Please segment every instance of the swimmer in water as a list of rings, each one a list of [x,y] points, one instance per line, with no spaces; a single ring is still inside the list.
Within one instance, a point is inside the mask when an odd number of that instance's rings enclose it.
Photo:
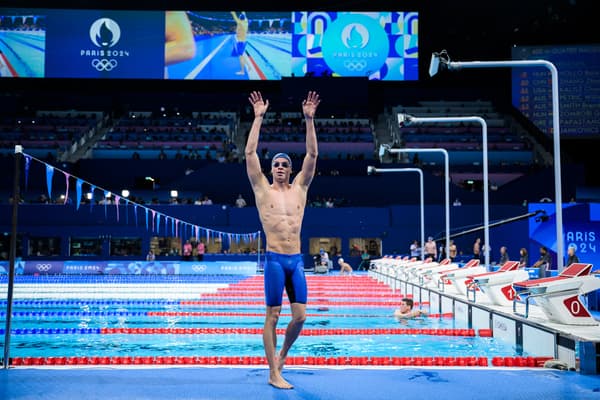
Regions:
[[[394,311],[394,318],[399,319],[413,318],[421,316],[425,316],[428,314],[424,311],[419,309],[413,311],[414,301],[410,298],[402,298],[399,308]]]

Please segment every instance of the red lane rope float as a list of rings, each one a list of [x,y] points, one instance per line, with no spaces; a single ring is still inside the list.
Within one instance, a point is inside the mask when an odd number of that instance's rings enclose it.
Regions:
[[[427,314],[426,317],[433,318],[454,318],[454,314],[452,313],[445,313],[437,314],[433,313],[431,314]]]
[[[317,293],[321,295],[352,293],[360,293],[358,294],[366,293],[370,295],[394,295],[392,294],[400,295],[398,290],[394,291],[389,288],[384,289],[382,288],[365,287],[355,288],[342,287],[328,288],[313,288],[309,286],[306,290],[310,293]],[[258,293],[264,293],[264,285],[250,288],[231,287],[227,288],[218,288],[213,293],[233,293],[237,294]]]
[[[345,292],[335,293],[326,293],[322,292],[316,293],[308,292],[312,297],[321,296],[333,297],[364,298],[401,298],[403,294],[397,293],[379,293],[373,294],[372,292],[368,293],[349,292],[346,290]],[[258,297],[266,295],[263,289],[263,291],[243,292],[238,291],[232,292],[204,293],[202,293],[201,297]]]
[[[369,289],[377,289],[387,291],[393,290],[389,286],[382,284],[378,285],[372,284],[338,283],[334,284],[318,284],[307,282],[307,288],[315,290],[340,289],[338,290],[347,289],[351,289],[356,290],[360,289],[364,290]],[[244,283],[233,283],[221,288],[221,290],[233,289],[240,290],[245,289],[243,290],[259,289],[264,286],[264,281],[254,283],[250,284]]]
[[[382,283],[368,282],[336,281],[322,282],[307,280],[308,287],[316,288],[319,287],[333,287],[344,288],[342,287],[358,288],[362,287],[365,288],[369,287],[374,288],[380,288],[390,290],[390,287],[387,285]],[[248,282],[245,281],[237,283],[229,283],[229,287],[239,287],[250,288],[254,287],[258,288],[265,283],[262,278],[260,281]]]
[[[327,298],[322,296],[312,296],[308,295],[308,302],[311,303],[327,301],[338,303],[343,302],[354,303],[358,301],[363,302],[367,301],[370,302],[390,302],[394,301],[399,302],[402,296],[375,297],[364,297],[348,295],[342,296],[327,296]],[[198,296],[199,300],[208,301],[238,301],[242,302],[251,301],[264,301],[264,293],[257,295],[240,296],[236,295],[232,296],[227,295],[219,296],[208,296],[202,295]]]
[[[501,367],[543,367],[545,362],[554,358],[552,357],[493,357],[490,363],[494,366]]]
[[[426,328],[422,329],[402,328],[334,328],[330,329],[304,329],[300,335],[307,336],[342,335],[422,335],[445,336],[475,336],[475,331],[472,329],[432,329]],[[188,334],[263,334],[263,328],[100,328],[100,334]],[[281,328],[276,330],[277,335],[285,335],[285,329]]]
[[[393,301],[379,302],[369,301],[343,302],[329,301],[325,299],[317,299],[316,302],[318,305],[339,306],[365,306],[384,307],[399,306],[402,301]],[[264,300],[260,301],[224,301],[202,300],[198,301],[194,300],[185,300],[178,303],[181,305],[211,306],[220,305],[237,305],[235,306],[247,305],[264,306]],[[420,303],[416,302],[415,305],[429,305],[429,302],[424,302]],[[289,304],[288,300],[284,300],[282,304]]]
[[[212,365],[263,365],[267,363],[265,356],[111,356],[84,356],[72,357],[59,356],[55,357],[11,357],[8,362],[12,366],[76,365]],[[304,356],[291,356],[286,359],[286,365],[310,365],[325,366],[329,365],[362,366],[453,366],[468,367],[488,367],[490,363],[487,357],[468,356],[464,357],[393,357],[359,356],[322,357]],[[491,362],[492,366],[541,368],[547,360],[553,357],[517,357],[493,357]]]
[[[361,281],[363,280],[352,281],[337,279],[327,281],[313,280],[307,279],[307,284],[314,287],[322,286],[341,287],[383,287],[390,288],[386,284],[374,281]],[[259,286],[263,284],[264,280],[262,276],[261,276],[260,280],[250,281],[242,281],[233,283],[229,283],[229,287],[246,287]]]
[[[265,313],[243,312],[196,312],[192,311],[188,312],[178,311],[151,311],[146,313],[147,316],[172,317],[226,317],[264,317]],[[389,315],[359,314],[334,314],[312,313],[307,313],[307,317],[321,317],[344,318],[348,317],[363,318],[382,318],[389,317]],[[425,317],[434,318],[453,318],[453,313],[447,313],[445,314],[429,314]],[[291,317],[292,313],[281,313],[280,317]],[[485,336],[480,333],[480,336]]]

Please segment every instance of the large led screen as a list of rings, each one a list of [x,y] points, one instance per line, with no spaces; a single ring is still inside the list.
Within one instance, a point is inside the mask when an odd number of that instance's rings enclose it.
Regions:
[[[515,46],[512,50],[513,60],[544,60],[553,64],[557,68],[558,90],[558,99],[553,99],[550,71],[546,68],[535,67],[515,68],[512,72],[512,104],[537,126],[542,131],[550,136],[553,134],[553,100],[559,101],[559,127],[561,138],[596,138],[600,133],[600,71],[600,45],[594,44],[585,45],[525,46]]]
[[[303,76],[364,77],[372,80],[397,81],[418,79],[418,12],[326,12],[162,11],[78,10],[38,9],[0,9],[0,77],[54,78],[102,78],[204,80],[278,80],[284,77]]]

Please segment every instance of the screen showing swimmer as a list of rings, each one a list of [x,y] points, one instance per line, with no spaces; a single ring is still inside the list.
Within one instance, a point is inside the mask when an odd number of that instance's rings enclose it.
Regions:
[[[365,77],[371,80],[393,81],[418,80],[418,13],[390,11],[376,12],[285,11],[246,11],[242,10],[212,11],[175,10],[155,11],[48,9],[0,9],[0,77],[59,78],[206,80],[278,80],[289,77],[315,76],[320,77]]]

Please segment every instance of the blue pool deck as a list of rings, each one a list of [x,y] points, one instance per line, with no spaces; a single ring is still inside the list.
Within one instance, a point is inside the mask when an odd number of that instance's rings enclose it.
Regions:
[[[600,399],[600,377],[596,375],[585,375],[575,372],[546,369],[496,368],[469,369],[451,368],[318,368],[287,368],[283,375],[296,387],[291,390],[278,390],[267,384],[268,372],[267,368],[201,368],[191,367],[169,368],[97,368],[24,368],[0,370],[0,400],[27,400],[31,399],[58,400],[72,399],[125,400],[231,399],[258,400],[274,399],[331,400],[351,400],[358,399],[373,400],[404,399],[416,400],[423,399],[466,400],[474,399],[497,400],[575,400]]]

